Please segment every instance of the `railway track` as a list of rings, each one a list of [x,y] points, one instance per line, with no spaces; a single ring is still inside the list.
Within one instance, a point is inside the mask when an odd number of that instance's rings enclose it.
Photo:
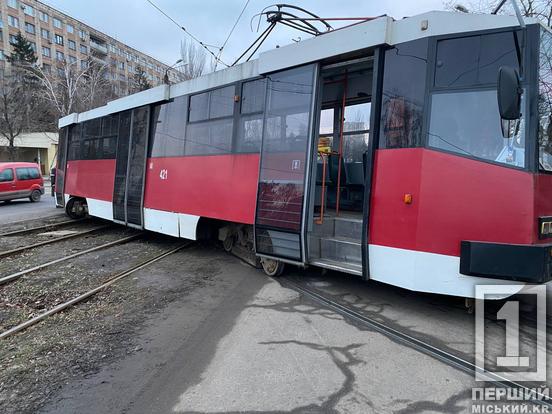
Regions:
[[[166,251],[150,259],[144,261],[122,272],[115,274],[100,285],[88,291],[50,309],[29,320],[0,333],[0,340],[9,337],[30,327],[37,324],[50,316],[69,308],[87,299],[131,274],[148,266],[170,255],[179,251],[193,243],[191,242],[187,242]]]
[[[47,262],[6,276],[0,278],[0,286],[5,284],[16,280],[26,275],[56,264],[93,252],[101,250],[115,245],[122,244],[135,239],[142,237],[142,233],[128,236],[88,249]]]
[[[89,229],[85,230],[71,234],[51,239],[25,246],[5,251],[0,253],[0,258],[15,255],[34,248],[43,246],[66,240],[86,235],[100,230],[105,229],[110,227],[110,225],[104,225]]]
[[[3,233],[0,233],[0,237],[14,236],[34,232],[34,231],[49,230],[73,224],[90,219],[86,218],[85,219],[71,220],[64,221],[56,223],[53,223],[35,227],[17,230],[7,232]]]
[[[330,309],[344,317],[380,333],[416,350],[441,361],[448,365],[456,368],[473,375],[482,370],[473,363],[430,344],[382,323],[361,313],[352,307],[344,305],[330,298],[314,289],[305,287],[286,277],[281,277],[273,279],[282,285],[299,293],[322,306]],[[488,383],[497,387],[510,388],[521,390],[527,394],[524,395],[535,395],[535,399],[528,401],[533,403],[545,406],[548,410],[552,410],[552,398],[546,395],[537,393],[532,394],[533,391],[524,385],[507,379],[499,375],[492,373],[484,373]]]

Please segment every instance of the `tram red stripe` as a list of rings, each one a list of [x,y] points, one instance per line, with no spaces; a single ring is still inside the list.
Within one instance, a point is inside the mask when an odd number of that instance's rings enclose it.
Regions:
[[[74,196],[78,196],[111,202],[113,197],[115,169],[115,159],[106,159],[104,160],[76,160],[67,162],[67,168],[65,186],[65,193]]]
[[[259,168],[259,154],[230,154],[224,155],[175,157],[171,158],[150,158],[147,163],[146,184],[144,207],[152,209],[189,214],[241,223],[252,224],[254,219]]]
[[[535,241],[536,228],[533,205],[534,196],[533,177],[530,173],[431,150],[418,148],[414,149],[393,149],[377,151],[373,189],[370,243],[380,245],[427,252],[459,256],[461,240],[471,240],[518,244],[528,244]],[[413,202],[410,206],[403,202],[404,194],[413,194]]]

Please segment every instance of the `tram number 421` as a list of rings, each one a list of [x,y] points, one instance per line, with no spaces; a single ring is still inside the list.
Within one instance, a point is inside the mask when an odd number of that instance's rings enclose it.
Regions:
[[[167,169],[163,169],[161,170],[159,175],[161,180],[167,180],[168,178],[168,171]]]

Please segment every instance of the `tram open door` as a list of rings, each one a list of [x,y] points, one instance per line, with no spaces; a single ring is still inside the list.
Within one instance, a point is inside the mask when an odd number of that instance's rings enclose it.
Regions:
[[[372,102],[374,74],[374,56],[367,56],[349,61],[324,65],[309,65],[268,76],[268,94],[264,126],[255,228],[256,253],[264,258],[304,265],[311,264],[367,277],[369,193],[374,149],[371,144]],[[279,271],[274,265],[274,274]]]
[[[318,118],[314,148],[310,198],[307,230],[309,263],[358,275],[363,275],[363,247],[367,239],[363,235],[367,228],[365,222],[367,203],[366,180],[371,171],[370,123],[372,106],[373,58],[370,56],[352,61],[328,65],[321,68],[320,74],[318,108]]]

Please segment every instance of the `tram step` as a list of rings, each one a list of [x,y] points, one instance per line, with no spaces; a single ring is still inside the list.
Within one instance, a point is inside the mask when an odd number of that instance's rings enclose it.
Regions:
[[[345,263],[340,262],[326,259],[318,259],[310,262],[313,265],[328,269],[347,273],[355,275],[362,276],[362,266],[357,264]]]
[[[336,238],[345,237],[358,240],[361,240],[362,236],[362,219],[358,218],[336,217],[334,224],[334,234]]]
[[[330,237],[328,238],[320,238],[320,256],[322,259],[326,259],[347,264],[353,264],[360,265],[362,264],[361,249],[361,243],[353,239],[342,237]]]
[[[313,234],[323,237],[326,236],[344,237],[361,240],[362,234],[362,218],[336,217],[325,217],[322,223],[316,222],[313,226]]]

